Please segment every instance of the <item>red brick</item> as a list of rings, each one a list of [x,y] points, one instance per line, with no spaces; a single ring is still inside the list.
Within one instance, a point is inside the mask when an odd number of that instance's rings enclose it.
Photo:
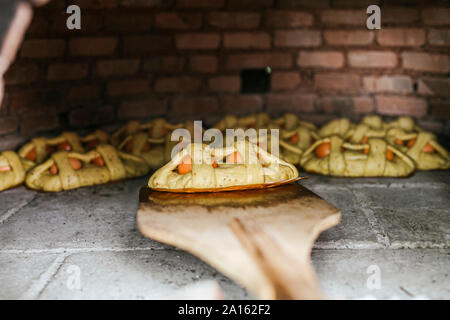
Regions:
[[[304,30],[284,30],[282,31],[275,31],[274,36],[274,45],[278,47],[313,47],[318,46],[322,43],[321,35],[319,31]]]
[[[446,97],[450,98],[450,78],[432,78],[426,77],[428,78],[422,78],[418,80],[418,90],[417,88],[418,93],[422,95],[426,95]]]
[[[378,0],[333,0],[333,7],[352,8],[366,8],[370,5],[379,5],[380,1]]]
[[[49,66],[47,75],[47,79],[52,81],[69,80],[76,80],[86,78],[88,74],[88,65],[85,63],[56,63]]]
[[[184,34],[179,34],[175,36],[176,46],[179,49],[217,49],[220,44],[220,35],[216,33],[186,33]]]
[[[20,64],[14,63],[8,70],[5,74],[4,79],[6,85],[25,84],[34,82],[38,79],[39,73],[39,69],[37,65],[33,64]]]
[[[314,112],[314,104],[316,99],[316,95],[310,94],[267,94],[267,110],[271,113],[294,112]]]
[[[114,53],[117,47],[118,43],[118,39],[113,37],[85,37],[81,38],[75,38],[71,39],[69,43],[70,51],[71,55],[76,56],[93,56],[110,55]]]
[[[259,9],[272,7],[274,3],[274,0],[229,0],[228,2],[228,6],[232,8],[238,8],[255,9]]]
[[[120,6],[130,8],[151,8],[165,6],[167,1],[161,0],[119,0],[120,2]]]
[[[366,28],[366,23],[367,15],[365,10],[337,10],[333,9],[331,10],[326,10],[321,13],[321,20],[324,24],[329,25],[357,25],[362,28]]]
[[[26,140],[26,137],[22,135],[12,134],[8,135],[6,135],[1,138],[3,139],[0,139],[0,150],[13,150],[17,149],[20,145],[24,144]]]
[[[113,81],[108,83],[107,88],[107,92],[109,96],[117,96],[132,95],[137,94],[146,93],[150,91],[150,81],[147,79],[126,79],[128,80]]]
[[[115,112],[113,106],[108,106],[99,108],[92,109],[94,108],[88,108],[76,109],[71,112],[69,118],[70,125],[78,127],[95,125],[107,123],[113,121],[115,117]]]
[[[72,87],[71,88],[69,92],[69,99],[74,101],[83,100],[90,100],[99,98],[101,93],[101,89],[99,85],[91,84],[93,85],[84,85]]]
[[[109,13],[104,16],[105,21],[104,26],[105,31],[115,32],[122,32],[126,33],[131,32],[148,31],[151,29],[153,21],[152,20],[152,16],[147,13],[137,13],[135,12],[132,14]]]
[[[225,33],[223,36],[223,46],[226,48],[231,48],[254,49],[266,49],[270,48],[271,44],[271,39],[269,34],[260,32],[261,33],[248,33],[240,32],[238,33]]]
[[[353,99],[352,97],[353,107],[353,112],[357,114],[366,113],[373,113],[375,108],[373,99],[370,97],[354,97]]]
[[[324,97],[318,98],[316,104],[318,109],[327,114],[334,114],[342,116],[351,114],[353,110],[353,100],[349,97],[345,97],[337,96],[335,97]]]
[[[383,28],[378,31],[377,36],[377,41],[380,45],[385,46],[422,46],[425,42],[425,31],[421,29],[414,29],[392,28]]]
[[[271,81],[271,85],[272,89],[277,90],[290,90],[295,88],[299,85],[301,80],[300,75],[298,72],[273,72],[272,75]]]
[[[378,92],[405,93],[412,93],[413,89],[413,84],[411,79],[409,76],[399,75],[389,76],[391,75],[386,75],[379,77],[373,76],[363,77],[363,85],[364,89],[368,92]]]
[[[225,2],[225,0],[178,0],[177,2],[177,6],[181,8],[220,8],[224,6]]]
[[[278,1],[280,8],[298,8],[302,7],[313,8],[328,8],[330,5],[330,0],[317,0],[313,1],[309,0],[278,0]]]
[[[46,18],[42,16],[38,15],[34,15],[34,16],[28,29],[27,30],[27,34],[36,35],[36,34],[43,35],[41,34],[46,34],[48,29],[48,22]]]
[[[183,72],[185,64],[185,58],[177,56],[164,56],[166,57],[162,57],[161,61],[160,70],[165,73],[179,73]]]
[[[218,59],[216,56],[212,55],[194,55],[196,56],[191,56],[189,60],[189,67],[190,71],[194,72],[205,73],[216,73],[218,70]]]
[[[94,14],[86,13],[82,10],[82,15],[81,30],[69,30],[66,25],[66,21],[68,17],[64,10],[59,11],[61,12],[51,14],[51,15],[46,17],[48,20],[49,27],[48,28],[47,36],[52,35],[68,35],[72,36],[76,34],[90,34],[98,32],[103,29],[103,19],[99,18],[99,16]]]
[[[419,12],[416,8],[406,7],[399,7],[395,6],[391,7],[383,6],[382,11],[382,18],[381,16],[382,23],[397,24],[413,24],[418,22],[420,18],[419,16]]]
[[[21,54],[22,57],[31,58],[50,58],[59,57],[64,55],[65,48],[65,44],[64,40],[56,39],[31,39],[29,40],[25,40],[22,45]]]
[[[186,30],[199,29],[202,25],[202,18],[201,14],[195,13],[181,13],[165,12],[156,14],[155,19],[155,24],[156,28],[163,29],[171,29]]]
[[[445,46],[449,47],[450,45],[450,29],[430,29],[428,33],[428,43],[432,45],[439,46]]]
[[[344,63],[344,57],[341,52],[333,51],[300,51],[297,61],[298,66],[303,67],[314,67],[331,68],[335,69],[343,67]]]
[[[0,117],[0,135],[6,134],[9,133],[14,132],[17,130],[19,121],[18,120],[16,117],[7,116],[9,117]]]
[[[191,92],[199,90],[202,84],[202,82],[200,79],[188,76],[183,76],[179,77],[163,77],[156,80],[155,89],[156,92],[171,92],[175,93],[180,92]]]
[[[403,64],[403,68],[416,71],[432,72],[441,73],[448,73],[450,70],[450,63],[448,55],[438,54],[434,54],[419,52],[403,52],[402,55]]]
[[[284,28],[296,28],[301,27],[310,26],[314,23],[314,18],[312,14],[306,12],[298,11],[289,11],[269,11],[266,15],[265,23],[267,27]]]
[[[227,68],[234,70],[239,70],[245,68],[263,68],[269,66],[272,68],[290,68],[292,65],[292,56],[287,53],[279,53],[274,52],[270,53],[254,53],[232,54],[227,57]]]
[[[218,28],[231,29],[254,29],[258,28],[260,24],[261,16],[259,13],[235,12],[212,12],[207,15],[207,21],[210,26]]]
[[[447,101],[442,101],[440,102],[432,102],[430,108],[431,106],[431,112],[434,118],[439,119],[443,119],[450,120],[450,103]]]
[[[172,49],[173,45],[173,40],[171,36],[163,35],[149,35],[145,36],[134,36],[124,37],[123,41],[124,51],[127,54],[140,54],[160,52],[164,52]]]
[[[353,94],[359,92],[360,84],[360,78],[357,74],[347,73],[344,74],[340,73],[319,73],[315,74],[314,81],[314,86],[315,90],[324,91],[328,91],[344,93],[349,93]]]
[[[217,114],[219,110],[218,100],[214,97],[187,97],[185,98],[177,98],[173,100],[171,110],[171,114],[180,116],[187,115],[194,115],[196,116],[203,115],[201,116]]]
[[[219,76],[221,77],[216,77],[208,79],[208,86],[211,91],[218,92],[235,92],[235,93],[239,92],[240,86],[240,78],[237,76]]]
[[[43,113],[38,113],[40,114],[35,114],[23,116],[21,120],[20,127],[20,133],[26,135],[30,135],[38,132],[50,130],[55,129],[59,127],[59,123],[58,116],[53,114]]]
[[[352,51],[348,53],[348,62],[351,67],[364,68],[394,68],[397,64],[397,57],[395,53],[388,51]]]
[[[70,4],[78,5],[82,10],[85,9],[109,9],[118,7],[119,0],[75,0],[70,2],[72,3]],[[56,2],[58,1],[54,1],[52,2]]]
[[[427,110],[427,104],[425,100],[420,98],[399,96],[376,96],[376,109],[378,113],[389,115],[403,115],[420,117],[426,114]]]
[[[420,128],[427,131],[433,132],[439,134],[441,133],[443,126],[441,121],[425,120],[421,120],[419,119],[418,123],[417,123]]]
[[[118,114],[118,120],[140,119],[163,115],[167,113],[167,99],[144,98],[146,99],[136,99],[128,101],[122,102],[119,107]]]
[[[324,38],[327,43],[333,45],[342,45],[349,46],[368,45],[372,44],[374,37],[374,32],[367,30],[362,31],[358,30],[325,30],[324,33]]]
[[[228,96],[222,96],[221,101],[222,108],[225,112],[239,115],[240,114],[246,114],[252,112],[258,112],[262,110],[263,104],[263,100],[261,96],[255,95],[232,95]]]
[[[140,61],[136,59],[122,59],[124,60],[117,59],[112,60],[104,60],[97,62],[97,67],[96,71],[99,76],[104,77],[113,76],[117,76],[132,75],[137,73],[140,65]]]
[[[441,7],[443,8],[428,8],[423,10],[422,13],[422,19],[425,25],[450,25],[450,8],[446,7],[447,8]]]

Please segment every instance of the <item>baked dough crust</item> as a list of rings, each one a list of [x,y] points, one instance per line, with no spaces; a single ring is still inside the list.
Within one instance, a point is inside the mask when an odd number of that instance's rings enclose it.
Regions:
[[[0,153],[0,168],[10,167],[8,171],[0,171],[0,192],[21,185],[25,179],[26,171],[34,165],[34,163],[28,160],[21,158],[18,154],[13,151],[8,150]]]

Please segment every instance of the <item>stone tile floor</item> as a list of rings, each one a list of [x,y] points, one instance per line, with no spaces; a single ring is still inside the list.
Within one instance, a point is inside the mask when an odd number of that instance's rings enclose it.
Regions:
[[[139,189],[147,179],[136,180],[54,194],[35,193],[22,187],[0,193],[0,299],[160,299],[174,297],[189,297],[195,286],[211,279],[219,284],[227,299],[246,299],[252,297],[248,292],[195,257],[185,252],[143,237],[136,229],[135,220]],[[303,184],[339,208],[342,213],[342,221],[338,226],[323,233],[316,242],[311,256],[323,290],[329,298],[350,299],[368,298],[383,299],[412,299],[417,298],[450,299],[450,171],[444,172],[419,172],[407,179],[344,179],[311,175]],[[205,282],[205,288],[215,282]]]

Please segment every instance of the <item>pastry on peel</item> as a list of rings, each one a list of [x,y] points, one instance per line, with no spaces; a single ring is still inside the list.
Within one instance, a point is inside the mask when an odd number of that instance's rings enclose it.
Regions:
[[[128,137],[119,145],[118,150],[135,155],[143,158],[151,169],[156,169],[161,167],[165,163],[164,158],[165,146],[164,142],[165,142],[164,138],[154,139],[155,138],[150,138],[148,133],[143,132],[139,132],[135,134]]]
[[[338,136],[331,136],[331,137],[316,141],[303,155],[300,162],[305,171],[327,175],[335,176],[354,177],[400,177],[410,175],[415,169],[415,164],[409,157],[396,148],[390,145],[383,139],[373,138],[369,138],[366,144],[353,144],[346,142]]]
[[[50,158],[42,164],[35,167],[29,172],[25,180],[27,186],[32,189],[49,192],[56,192],[111,182],[134,177],[142,176],[148,173],[149,168],[145,161],[139,157],[117,151],[112,145],[98,145],[95,149],[83,154],[74,152],[60,151],[52,154]]]
[[[415,161],[417,169],[422,170],[429,170],[450,169],[450,155],[437,141],[435,135],[429,132],[423,131],[416,133],[408,133],[399,128],[393,128],[387,131],[386,140],[392,145],[401,150],[407,155]]]
[[[26,173],[34,164],[32,161],[24,159],[19,156],[15,152],[11,151],[5,151],[0,154],[0,192],[20,185],[24,182]]]
[[[240,141],[231,146],[223,148],[211,148],[204,144],[190,144],[176,155],[172,160],[153,174],[148,183],[149,188],[161,191],[182,192],[209,192],[248,189],[273,185],[298,178],[298,171],[294,166],[268,153],[256,145],[245,141]]]
[[[84,149],[81,142],[79,137],[76,133],[70,132],[64,132],[59,136],[54,138],[50,138],[40,137],[34,138],[19,149],[18,153],[20,157],[31,161],[35,164],[39,164],[46,160],[53,152],[63,150],[67,151],[71,151],[83,153]]]

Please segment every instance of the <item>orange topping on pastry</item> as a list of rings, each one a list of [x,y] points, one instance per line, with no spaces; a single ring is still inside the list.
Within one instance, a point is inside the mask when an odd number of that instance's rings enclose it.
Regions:
[[[77,170],[79,170],[82,166],[81,162],[80,161],[80,160],[73,158],[68,158],[70,164],[72,168],[72,169]]]
[[[215,168],[219,167],[218,166],[218,164],[215,158],[213,157],[211,157],[212,161],[212,166]]]
[[[390,149],[386,149],[386,159],[392,161],[394,158],[394,154]]]
[[[145,152],[146,151],[150,150],[151,146],[150,143],[147,142],[143,147],[141,151]]]
[[[291,142],[294,143],[298,143],[299,141],[299,137],[297,133],[295,133],[290,139]]]
[[[70,144],[66,141],[59,143],[57,147],[57,150],[61,150],[70,151],[72,148]]]
[[[51,175],[55,175],[58,174],[58,169],[54,163],[50,168],[49,171]]]
[[[369,154],[369,148],[365,148],[364,150],[363,148],[363,153],[365,154]]]
[[[100,140],[98,139],[94,139],[87,142],[87,147],[89,150],[93,149],[98,145],[100,144]]]
[[[181,163],[179,164],[177,169],[179,174],[186,174],[192,171],[192,160],[190,156],[188,155],[186,155],[181,161]]]
[[[6,166],[4,167],[0,167],[0,172],[6,172],[11,171],[11,167],[10,166]]]
[[[429,153],[431,153],[435,151],[433,147],[434,146],[432,146],[428,143],[427,143],[422,150],[422,152]]]
[[[362,139],[361,143],[364,144],[366,144],[368,141],[367,135],[366,137],[365,135]]]
[[[102,157],[98,157],[94,159],[92,160],[94,161],[92,161],[94,165],[102,167],[106,164],[105,163]]]
[[[26,154],[25,158],[32,161],[35,161],[37,157],[36,150],[34,147],[33,149],[32,149]]]
[[[404,143],[404,141],[400,139],[396,139],[395,142],[395,143],[399,145],[403,145]]]
[[[327,157],[330,153],[330,147],[331,147],[329,142],[325,142],[316,147],[315,152],[316,157],[321,158]]]
[[[415,144],[416,140],[416,138],[412,138],[414,139],[409,140],[407,144],[407,147],[410,148]]]
[[[226,158],[226,162],[229,163],[242,163],[242,158],[239,152],[236,151],[231,154],[229,154]]]

